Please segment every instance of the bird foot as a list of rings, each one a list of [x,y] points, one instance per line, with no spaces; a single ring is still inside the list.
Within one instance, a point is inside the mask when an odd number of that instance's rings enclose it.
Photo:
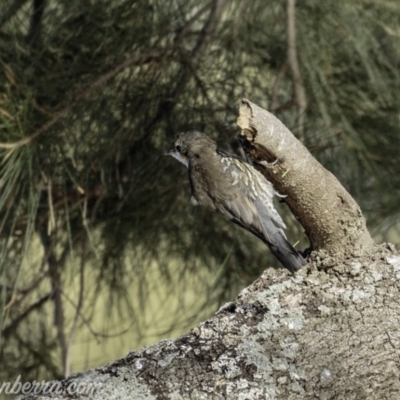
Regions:
[[[254,161],[257,163],[266,167],[270,167],[276,165],[278,163],[278,159],[276,159],[276,160],[272,162],[268,162],[264,160],[265,161]]]

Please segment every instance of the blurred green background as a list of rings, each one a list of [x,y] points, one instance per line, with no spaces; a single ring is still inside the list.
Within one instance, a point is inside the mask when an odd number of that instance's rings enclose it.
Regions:
[[[375,239],[399,243],[400,155],[399,67],[400,63],[400,3],[396,0],[309,0],[305,1],[219,0],[112,0],[2,0],[0,8],[0,302],[1,316],[0,381],[14,380],[21,373],[23,381],[58,378],[114,360],[132,350],[167,337],[175,337],[211,315],[270,266],[277,266],[266,247],[257,239],[217,215],[191,205],[187,170],[172,159],[158,158],[179,131],[195,129],[206,132],[228,150],[239,154],[236,121],[240,99],[245,97],[276,114],[324,166],[334,173],[360,204]],[[289,227],[289,240],[307,245],[305,235],[283,205],[278,205]]]

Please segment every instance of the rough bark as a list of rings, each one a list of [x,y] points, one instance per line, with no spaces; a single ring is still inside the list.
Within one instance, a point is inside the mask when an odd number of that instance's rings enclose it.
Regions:
[[[252,103],[248,99],[243,99],[239,110],[238,124],[241,129],[240,137],[247,153],[254,159],[259,161],[263,166],[262,171],[274,185],[280,193],[287,196],[286,201],[292,211],[304,228],[314,249],[324,249],[337,256],[355,253],[360,253],[371,250],[373,242],[367,229],[365,220],[358,205],[333,174],[326,170],[277,118],[267,111]],[[266,165],[277,161],[272,165]]]
[[[61,394],[31,395],[24,399],[69,398],[89,398],[85,395],[68,394],[67,389],[74,383],[87,390],[94,384],[97,388],[92,399],[263,399],[399,399],[400,392],[400,304],[398,300],[400,288],[400,256],[394,252],[393,247],[376,246],[374,258],[351,258],[331,269],[318,271],[321,254],[315,252],[314,261],[293,277],[283,270],[268,270],[253,284],[241,292],[236,301],[225,305],[212,318],[175,340],[164,340],[153,346],[129,354],[125,358],[103,367],[73,376],[61,382]]]
[[[51,392],[25,396],[25,399],[67,398],[118,399],[332,399],[398,399],[400,395],[400,317],[400,256],[392,245],[374,245],[368,233],[360,209],[332,174],[325,170],[276,118],[247,100],[243,100],[238,123],[242,130],[249,154],[261,162],[279,160],[275,165],[265,167],[264,171],[282,194],[288,194],[287,201],[305,228],[317,250],[313,252],[307,265],[294,276],[283,270],[268,270],[249,287],[243,290],[235,301],[224,306],[211,318],[175,340],[165,340],[127,356],[106,366],[72,376],[59,383],[58,394]],[[67,392],[77,385],[81,388],[82,394]],[[332,249],[347,249],[338,255],[331,255]],[[97,388],[93,395],[86,395],[93,387]]]

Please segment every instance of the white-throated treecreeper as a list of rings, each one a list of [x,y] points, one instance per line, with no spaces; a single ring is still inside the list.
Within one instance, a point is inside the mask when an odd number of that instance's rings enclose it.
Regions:
[[[286,227],[280,216],[274,207],[273,198],[276,193],[271,183],[258,171],[254,167],[242,160],[217,148],[216,142],[203,133],[195,131],[178,134],[167,153],[183,163],[188,169],[191,188],[194,202],[220,213],[253,234],[266,243],[276,257],[292,274],[304,265],[305,260],[300,253],[293,248],[287,240],[284,231]]]

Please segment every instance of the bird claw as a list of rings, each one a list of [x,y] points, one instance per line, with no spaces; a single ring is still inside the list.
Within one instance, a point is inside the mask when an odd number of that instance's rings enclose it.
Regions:
[[[278,163],[278,159],[276,159],[276,160],[272,162],[268,162],[264,160],[262,161],[254,161],[257,163],[266,167],[270,167],[276,165]]]
[[[313,250],[312,247],[309,247],[302,251],[299,251],[299,252],[303,257],[304,259],[308,258],[312,251]]]

